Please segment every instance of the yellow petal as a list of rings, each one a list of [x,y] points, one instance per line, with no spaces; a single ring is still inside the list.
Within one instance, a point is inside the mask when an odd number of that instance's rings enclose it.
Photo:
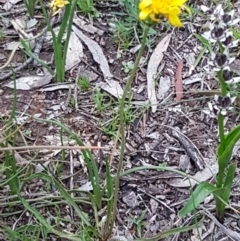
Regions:
[[[142,0],[139,5],[139,9],[142,10],[148,7],[152,4],[152,0]]]
[[[152,13],[149,15],[149,16],[152,21],[155,22],[160,22],[160,19],[156,18],[156,14]]]
[[[140,11],[139,15],[139,19],[141,20],[145,20],[149,15],[151,12],[151,8],[149,7],[147,8],[143,9],[145,10]]]
[[[182,23],[177,15],[170,15],[169,14],[168,19],[171,25],[178,27],[182,27]]]
[[[172,6],[180,6],[184,5],[184,3],[188,0],[172,0],[170,4]]]

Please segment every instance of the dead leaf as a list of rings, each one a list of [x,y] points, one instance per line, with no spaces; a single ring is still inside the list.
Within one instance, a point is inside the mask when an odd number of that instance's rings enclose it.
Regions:
[[[171,80],[169,76],[165,76],[167,77],[161,77],[159,82],[159,86],[158,95],[159,100],[163,99],[166,93],[167,93],[171,86]]]
[[[96,63],[98,63],[101,70],[104,76],[104,78],[107,83],[102,86],[102,88],[106,90],[111,94],[112,94],[117,97],[121,97],[123,93],[123,91],[120,85],[117,81],[112,80],[113,76],[110,70],[107,59],[106,58],[101,47],[98,44],[98,43],[83,34],[81,30],[74,26],[72,26],[72,28],[75,33],[83,42],[88,48],[92,55]]]
[[[181,101],[181,100],[183,97],[183,93],[182,76],[183,62],[181,59],[178,63],[175,77],[175,83],[176,97],[177,101]]]
[[[206,166],[203,170],[197,172],[193,177],[200,182],[209,180],[210,179],[218,173],[218,167],[217,163],[214,164],[210,166]],[[181,179],[176,179],[172,182],[169,183],[170,186],[179,187],[183,188],[184,187],[188,187],[192,186],[192,187],[196,185],[197,183],[198,182],[194,180],[190,178],[191,179],[187,179],[183,181],[179,180]]]
[[[50,92],[58,90],[62,90],[67,89],[67,90],[72,89],[74,89],[75,85],[76,84],[62,83],[58,83],[56,84],[51,84],[40,89],[37,91],[43,92],[47,92],[51,91]]]
[[[3,7],[3,8],[5,11],[9,11],[13,6],[14,5],[21,1],[22,0],[7,0]]]
[[[45,71],[45,74],[41,76],[35,75],[28,76],[22,77],[16,79],[16,89],[19,90],[30,90],[41,87],[45,85],[50,83],[50,82],[53,77],[49,72]],[[3,86],[6,86],[4,87],[14,88],[14,81],[11,81],[11,82]]]
[[[93,34],[97,34],[101,36],[103,35],[104,31],[97,28],[96,27],[80,18],[75,14],[73,19],[73,23],[75,24],[82,29],[87,32]]]
[[[11,23],[18,34],[19,34],[20,38],[26,39],[30,39],[34,36],[33,35],[32,33],[28,33],[24,30],[26,29],[23,22],[21,18],[16,18],[12,20],[11,19]],[[30,47],[32,49],[35,47],[36,43],[36,41],[34,40],[29,40],[31,41],[27,41],[27,43]]]
[[[186,78],[183,80],[183,84],[186,85],[192,84],[194,83],[201,82],[203,79],[203,73],[199,73],[192,75],[188,78]]]
[[[150,58],[147,69],[147,85],[148,95],[148,99],[150,102],[152,108],[152,112],[156,112],[157,108],[157,101],[155,87],[155,78],[158,73],[158,67],[162,60],[164,55],[163,54],[167,49],[171,38],[171,34],[169,34],[163,38],[157,46],[153,52]]]
[[[123,197],[123,201],[128,207],[133,208],[137,207],[139,204],[138,200],[138,196],[133,192],[130,193]]]
[[[99,44],[82,33],[83,32],[73,25],[72,28],[74,32],[84,43],[88,48],[92,55],[94,60],[100,65],[100,68],[105,78],[112,78],[113,76],[110,71],[110,70],[107,59],[106,58],[103,52],[101,47],[98,45]]]
[[[81,58],[83,58],[83,47],[81,42],[78,38],[74,32],[71,32],[71,33],[68,46],[66,61],[65,70],[66,71],[72,68],[81,62]]]

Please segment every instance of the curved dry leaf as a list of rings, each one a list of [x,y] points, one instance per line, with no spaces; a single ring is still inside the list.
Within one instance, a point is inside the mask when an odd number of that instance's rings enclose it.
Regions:
[[[123,236],[114,236],[109,239],[107,240],[110,241],[130,241],[128,240]]]
[[[150,58],[147,69],[147,82],[148,98],[152,107],[152,112],[156,112],[157,108],[157,102],[155,86],[155,77],[158,73],[158,67],[162,60],[164,55],[162,54],[167,50],[172,34],[169,34],[163,38],[157,46],[153,52]]]
[[[159,81],[158,97],[160,101],[161,100],[162,100],[167,92],[168,92],[171,86],[171,80],[169,76],[164,76],[166,77],[161,77]]]
[[[71,33],[68,46],[67,53],[66,61],[65,70],[66,71],[72,68],[76,65],[80,63],[83,56],[83,47],[81,42],[78,38],[74,32],[71,32]]]
[[[77,14],[75,14],[73,19],[73,23],[75,24],[83,30],[89,33],[93,34],[97,34],[101,36],[104,34],[104,31],[100,29],[97,28],[90,23],[87,22],[77,16]]]
[[[206,181],[210,179],[218,173],[218,167],[217,163],[213,165],[205,167],[203,170],[197,172],[193,177],[199,181],[199,182]],[[180,188],[194,186],[198,183],[195,180],[191,179],[185,179],[184,181],[178,180],[180,179],[176,179],[172,182],[168,184],[171,186],[176,187],[182,187]]]
[[[82,33],[83,32],[73,25],[72,28],[75,33],[84,43],[88,48],[92,55],[95,62],[98,63],[101,70],[104,76],[104,78],[107,83],[107,86],[106,84],[102,86],[102,89],[104,89],[116,97],[121,97],[123,93],[123,91],[120,85],[117,81],[112,80],[113,76],[110,70],[108,62],[104,54],[102,48],[98,45],[99,44]]]
[[[98,63],[103,74],[105,78],[112,78],[113,76],[110,71],[110,70],[107,59],[106,58],[103,52],[101,47],[93,40],[88,37],[82,33],[83,32],[73,25],[72,28],[74,32],[84,43],[92,54],[94,60]]]
[[[175,77],[175,85],[176,97],[177,101],[181,101],[182,97],[183,99],[183,94],[182,77],[183,61],[180,60],[178,63],[176,72]]]
[[[45,85],[50,83],[53,77],[50,73],[46,72],[45,75],[41,76],[34,75],[30,76],[21,77],[16,79],[16,89],[19,90],[30,90],[41,87]],[[11,81],[11,82],[3,86],[10,88],[14,88],[14,81]]]
[[[9,11],[14,5],[21,1],[22,0],[7,0],[3,7],[2,7],[5,11]]]

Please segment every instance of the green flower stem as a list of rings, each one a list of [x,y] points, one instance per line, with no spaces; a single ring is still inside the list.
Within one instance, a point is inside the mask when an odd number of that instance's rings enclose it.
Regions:
[[[114,199],[113,206],[112,221],[110,226],[109,229],[108,235],[110,236],[113,228],[115,218],[116,218],[117,209],[118,193],[120,175],[122,170],[123,162],[125,147],[125,124],[124,113],[125,101],[128,94],[135,75],[137,71],[139,64],[141,58],[145,47],[147,36],[149,30],[149,26],[147,24],[144,30],[143,38],[141,43],[141,47],[139,51],[133,68],[126,84],[122,97],[120,101],[119,113],[120,117],[120,127],[121,145],[119,161],[117,171],[115,178],[115,184]]]
[[[227,94],[227,85],[224,80],[223,75],[223,71],[221,70],[217,72],[218,80],[219,78],[221,92],[222,96],[226,96]]]
[[[224,150],[225,147],[225,141],[224,126],[224,116],[222,114],[218,114],[218,126],[220,139],[220,143],[223,147]]]
[[[65,67],[67,55],[68,45],[69,45],[69,41],[71,34],[73,21],[75,9],[76,8],[77,0],[72,0],[71,3],[71,7],[69,15],[68,25],[67,34],[64,47],[63,52],[63,65],[65,71]]]
[[[27,9],[28,12],[31,18],[35,17],[34,16],[34,11],[36,0],[24,0],[24,4]]]
[[[220,144],[222,147],[222,149],[225,149],[225,142],[224,125],[224,116],[220,113],[218,116],[218,125],[220,140]],[[221,92],[222,96],[226,96],[227,94],[227,86],[223,78],[223,72],[221,69],[217,74],[220,84]],[[226,168],[221,168],[221,163],[219,163],[219,170],[217,178],[217,184],[216,184],[218,188],[221,188],[222,186],[223,181],[224,177],[224,169]]]
[[[56,78],[57,82],[62,82],[64,81],[65,69],[66,59],[68,46],[71,33],[72,26],[75,8],[76,6],[77,0],[73,0],[69,1],[70,3],[66,5],[64,12],[64,14],[59,31],[57,37],[50,23],[50,19],[43,4],[41,0],[40,3],[43,10],[43,13],[47,23],[49,29],[52,35],[53,46],[54,52],[54,57],[56,72]],[[67,28],[67,34],[66,39],[64,44],[62,44],[62,39]]]

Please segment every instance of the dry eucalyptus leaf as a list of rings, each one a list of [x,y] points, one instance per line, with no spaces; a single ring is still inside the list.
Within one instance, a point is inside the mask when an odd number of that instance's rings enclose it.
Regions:
[[[190,78],[186,78],[183,80],[183,84],[186,85],[192,84],[197,82],[201,82],[203,79],[203,73],[198,73],[196,74],[195,74],[189,77]]]
[[[74,32],[84,43],[88,48],[92,55],[94,60],[98,63],[103,74],[105,78],[112,78],[113,76],[110,71],[110,70],[107,59],[106,58],[101,47],[98,45],[99,44],[82,33],[83,32],[73,25],[72,28]]]
[[[217,163],[216,163],[211,166],[208,166],[206,167],[202,170],[196,173],[193,177],[200,182],[209,180],[210,179],[218,173],[218,167]],[[170,186],[179,187],[188,187],[192,186],[192,187],[196,185],[197,183],[196,181],[190,178],[191,179],[186,179],[183,181],[180,180],[182,179],[176,179],[172,182],[169,183]]]
[[[109,239],[107,240],[110,241],[130,241],[123,236],[114,236]]]
[[[16,48],[17,48],[17,47],[22,49],[23,48],[20,43],[21,42],[12,41],[10,42],[9,42],[3,45],[5,51],[6,50],[12,50]]]
[[[81,30],[74,26],[72,26],[72,28],[75,33],[84,43],[88,48],[92,55],[96,63],[98,63],[101,70],[104,76],[104,80],[108,83],[103,85],[100,87],[116,97],[121,97],[123,93],[123,91],[120,85],[117,81],[112,80],[113,76],[110,70],[107,59],[106,58],[101,47],[98,44],[98,43],[83,34]]]
[[[163,99],[165,95],[169,90],[171,86],[171,80],[169,76],[164,76],[166,77],[161,77],[159,81],[159,83],[158,96],[159,100]]]
[[[49,84],[53,77],[51,74],[46,71],[44,75],[42,76],[34,75],[22,77],[16,79],[16,89],[19,90],[30,90],[41,87],[47,84]],[[11,81],[11,82],[3,86],[6,86],[4,87],[14,88],[14,81]]]
[[[177,70],[176,69],[175,80],[175,85],[176,97],[177,101],[181,101],[182,97],[183,99],[183,94],[182,77],[183,61],[179,60],[181,61],[178,61]]]
[[[109,80],[111,81],[108,81],[108,83],[102,83],[100,86],[100,88],[107,92],[113,96],[117,98],[120,98],[122,96],[123,92],[122,88],[119,83],[119,82],[113,80]]]
[[[37,26],[38,21],[34,18],[32,19],[30,19],[27,23],[26,28],[27,26],[27,29],[33,28],[36,24]]]
[[[75,86],[75,84],[63,83],[59,83],[55,84],[52,84],[44,87],[38,90],[41,92],[47,92],[51,91],[50,92],[58,90],[62,90],[67,89],[67,90],[69,89],[73,89]]]
[[[31,39],[33,36],[33,34],[29,33],[26,32],[25,29],[26,26],[24,26],[22,19],[18,18],[14,18],[16,19],[11,20],[11,23],[16,31],[19,35],[20,38],[27,39]],[[36,42],[35,40],[30,40],[32,41],[27,41],[27,43],[31,48],[32,50],[35,46]]]
[[[83,47],[81,42],[78,38],[74,32],[71,32],[71,33],[68,46],[67,55],[66,60],[65,71],[69,70],[81,62],[81,58],[83,57]]]
[[[97,28],[96,27],[80,18],[75,14],[73,19],[73,23],[77,25],[79,27],[85,31],[90,33],[92,34],[96,34],[96,33],[101,36],[103,35],[104,31]]]
[[[14,5],[21,1],[22,0],[7,0],[3,7],[4,10],[9,11],[13,6]]]
[[[171,34],[169,34],[163,38],[157,46],[153,52],[148,63],[147,72],[147,82],[148,98],[152,107],[152,112],[156,112],[157,108],[157,101],[155,87],[155,78],[158,73],[158,68],[162,60],[164,55],[163,54],[167,49],[171,38]]]

